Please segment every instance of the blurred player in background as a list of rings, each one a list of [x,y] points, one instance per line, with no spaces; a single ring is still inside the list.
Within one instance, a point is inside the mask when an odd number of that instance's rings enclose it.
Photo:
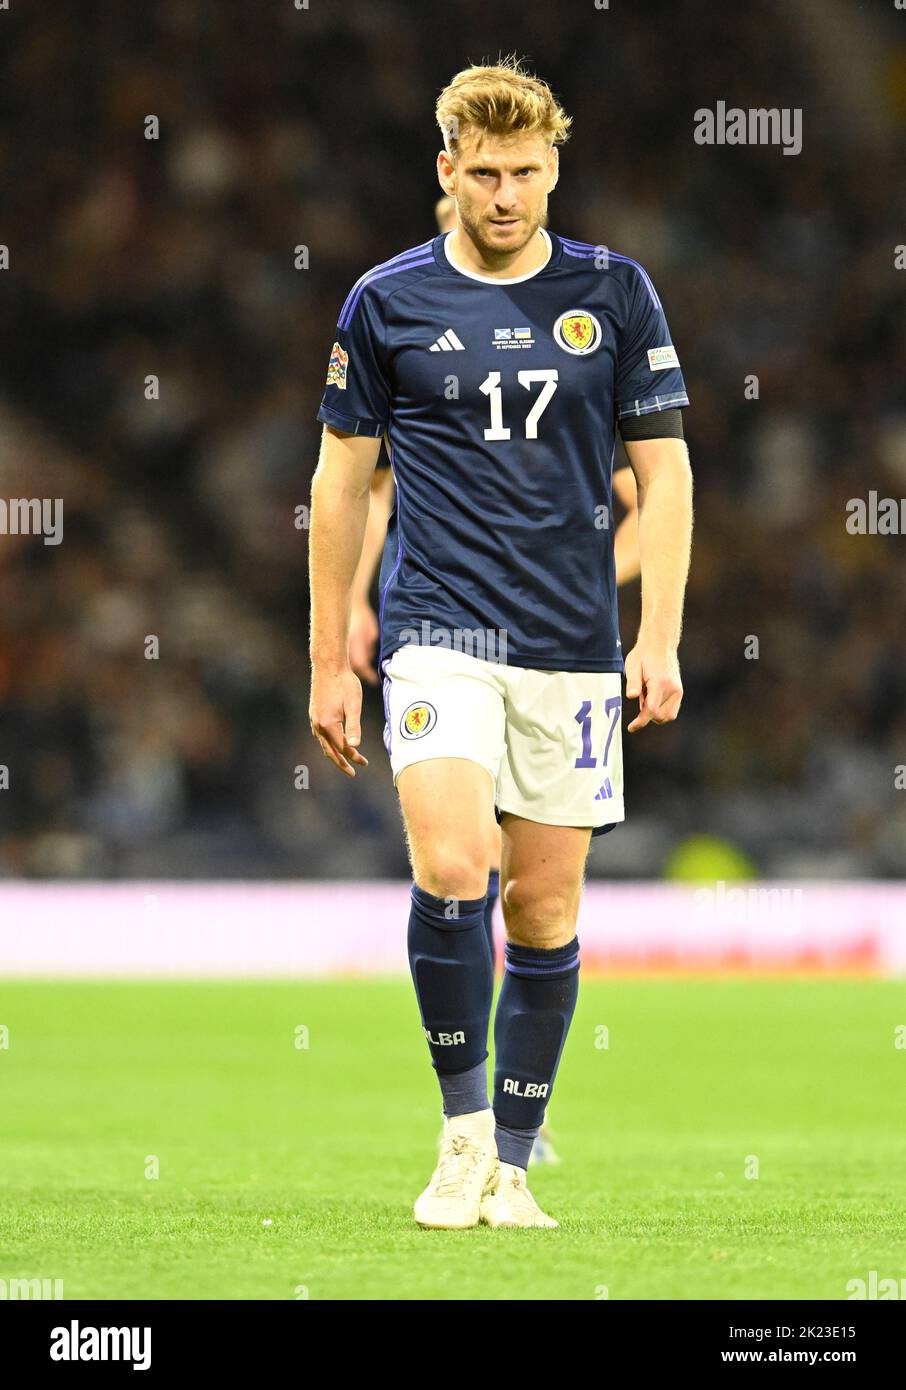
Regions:
[[[435,112],[445,143],[436,160],[441,187],[457,201],[457,227],[364,273],[342,306],[318,417],[325,426],[312,492],[310,551],[312,630],[311,727],[326,757],[349,777],[368,763],[360,749],[362,688],[348,661],[352,590],[368,518],[371,480],[386,432],[398,491],[382,567],[379,671],[383,679],[387,746],[403,812],[413,873],[407,949],[422,1022],[443,1099],[447,1131],[438,1164],[415,1206],[415,1220],[428,1228],[555,1227],[526,1188],[526,1170],[551,1092],[577,999],[579,956],[576,921],[590,839],[622,821],[621,672],[624,668],[617,618],[611,473],[618,425],[638,485],[642,618],[635,646],[625,660],[627,698],[640,700],[628,732],[677,718],[682,697],[677,651],[691,538],[691,476],[680,416],[689,399],[660,299],[644,269],[624,255],[546,231],[547,204],[571,122],[544,83],[510,60],[461,71],[442,93]],[[494,974],[484,925],[490,860],[487,828],[492,807],[500,819],[506,961],[496,1012],[493,1107],[488,1100],[486,1062]]]
[[[385,548],[389,521],[393,509],[395,488],[389,456],[389,440],[384,434],[384,447],[372,478],[369,511],[362,552],[353,585],[349,641],[349,664],[358,677],[372,685],[379,684],[376,666],[379,631],[378,617],[371,604],[371,588]],[[619,587],[639,575],[637,491],[634,477],[624,450],[620,444],[614,459],[613,488],[624,510],[624,515],[614,534],[616,582]],[[499,893],[499,874],[501,859],[501,830],[492,813],[488,820],[488,850],[490,866],[484,920],[492,962],[496,966],[493,920]],[[532,1150],[531,1161],[536,1164],[558,1162],[549,1125],[544,1122]],[[439,232],[446,233],[454,230],[458,222],[455,199],[445,194],[434,207]]]

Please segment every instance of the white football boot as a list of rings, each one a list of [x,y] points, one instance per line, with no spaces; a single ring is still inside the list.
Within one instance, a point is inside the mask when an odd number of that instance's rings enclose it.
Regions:
[[[495,1140],[495,1123],[491,1108],[468,1115],[445,1119],[445,1130],[436,1168],[427,1186],[416,1201],[413,1216],[420,1227],[432,1229],[469,1229],[479,1224],[482,1197],[495,1185],[498,1164]]]
[[[526,1185],[526,1171],[511,1164],[500,1162],[496,1184],[481,1201],[480,1218],[483,1223],[495,1228],[514,1227],[531,1227],[558,1228],[558,1222],[542,1212]]]

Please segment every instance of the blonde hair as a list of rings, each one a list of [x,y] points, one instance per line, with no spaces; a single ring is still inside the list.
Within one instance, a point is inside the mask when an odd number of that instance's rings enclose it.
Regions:
[[[498,65],[474,65],[459,71],[441,93],[436,104],[436,117],[448,155],[455,160],[462,135],[468,130],[486,131],[498,135],[539,133],[552,145],[564,144],[569,137],[572,120],[561,107],[546,83],[526,70],[522,61],[515,54],[500,58]]]

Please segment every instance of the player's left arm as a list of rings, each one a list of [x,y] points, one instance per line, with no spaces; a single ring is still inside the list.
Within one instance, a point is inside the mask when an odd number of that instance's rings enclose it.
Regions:
[[[690,560],[692,527],[692,476],[686,444],[681,437],[654,437],[623,440],[638,490],[639,512],[638,532],[642,587],[642,616],[636,644],[625,659],[626,697],[640,700],[639,713],[628,726],[629,733],[653,723],[663,724],[677,718],[683,694],[678,658],[684,595]]]
[[[653,723],[667,723],[677,718],[683,694],[677,653],[681,629],[683,601],[690,557],[692,518],[692,482],[688,454],[683,438],[682,409],[690,402],[661,301],[647,273],[636,263],[617,256],[614,267],[625,294],[625,312],[618,337],[614,387],[615,417],[638,488],[642,617],[636,644],[625,659],[626,698],[639,698],[639,712],[628,726],[629,733]]]

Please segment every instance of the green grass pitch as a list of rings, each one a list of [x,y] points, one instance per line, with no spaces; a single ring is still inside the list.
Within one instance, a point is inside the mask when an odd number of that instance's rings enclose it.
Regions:
[[[410,986],[404,981],[260,983],[6,983],[0,986],[0,1023],[10,1031],[0,1064],[0,1278],[61,1278],[65,1298],[308,1299],[845,1299],[850,1278],[906,1278],[906,1052],[895,1048],[896,1027],[906,1023],[903,985],[891,980],[585,979],[550,1110],[563,1162],[531,1171],[534,1195],[562,1223],[559,1231],[422,1232],[413,1225],[410,1207],[433,1167],[440,1105]],[[296,1047],[298,1025],[308,1028],[308,1047]],[[160,1163],[157,1179],[145,1176],[150,1155]]]

